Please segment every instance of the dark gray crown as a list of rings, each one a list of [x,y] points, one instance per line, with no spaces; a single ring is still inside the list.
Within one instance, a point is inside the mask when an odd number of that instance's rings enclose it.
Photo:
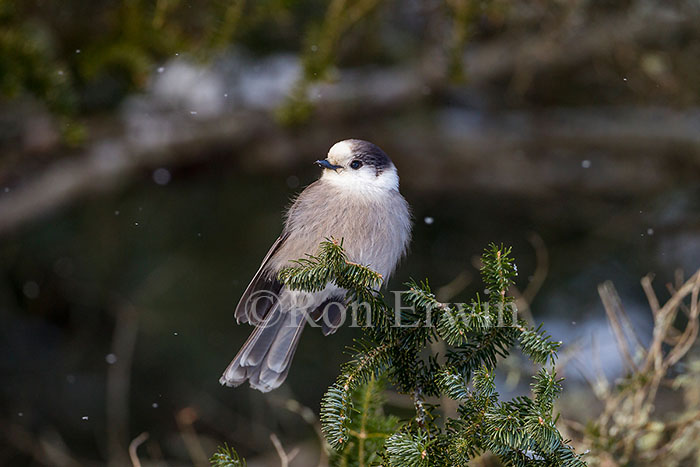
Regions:
[[[348,140],[352,145],[352,151],[354,156],[364,164],[374,167],[377,171],[377,175],[387,168],[391,166],[392,162],[388,155],[380,148],[371,142],[357,139]]]

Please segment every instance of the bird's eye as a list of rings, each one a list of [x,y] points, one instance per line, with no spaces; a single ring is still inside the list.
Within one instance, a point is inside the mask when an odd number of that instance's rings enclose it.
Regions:
[[[351,162],[350,167],[355,170],[359,169],[363,165],[361,161],[357,160],[355,160]]]

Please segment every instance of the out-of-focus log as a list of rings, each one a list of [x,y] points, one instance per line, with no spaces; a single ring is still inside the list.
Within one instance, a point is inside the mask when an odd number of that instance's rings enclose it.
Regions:
[[[604,195],[631,195],[661,190],[680,183],[695,183],[700,167],[700,109],[679,110],[647,107],[582,108],[488,112],[462,106],[444,107],[430,96],[436,93],[448,101],[454,89],[445,88],[443,78],[429,72],[407,69],[343,70],[337,83],[313,85],[308,92],[317,110],[307,125],[291,130],[277,124],[271,102],[257,108],[242,102],[206,116],[182,107],[167,108],[170,97],[114,122],[79,154],[52,158],[55,162],[26,169],[21,153],[6,157],[0,171],[0,235],[84,195],[117,187],[138,171],[163,166],[174,167],[196,163],[213,154],[232,154],[248,169],[282,170],[307,158],[321,156],[334,141],[351,137],[370,138],[388,150],[401,169],[402,183],[420,190],[486,190],[528,196],[554,196],[573,191]],[[465,57],[470,84],[456,92],[479,93],[489,83],[578,65],[610,53],[612,46],[648,44],[662,45],[697,24],[700,13],[661,8],[638,8],[625,15],[613,15],[575,25],[562,25],[560,31],[512,41],[506,37],[471,46]],[[249,88],[241,85],[240,94],[247,97]],[[298,72],[298,65],[291,65],[290,76]],[[254,74],[243,85],[260,80]],[[286,92],[292,92],[293,84],[287,84]]]
[[[410,112],[396,116],[387,116],[386,109],[349,126],[339,117],[291,133],[280,129],[267,114],[256,112],[242,112],[210,120],[168,119],[170,129],[162,132],[157,143],[126,138],[97,142],[80,155],[55,162],[8,192],[0,194],[0,233],[8,231],[52,209],[89,193],[116,188],[136,171],[163,166],[174,167],[194,163],[214,152],[226,152],[241,160],[250,170],[266,170],[292,166],[312,154],[321,155],[337,138],[361,136],[374,139],[388,150],[401,168],[403,183],[422,190],[484,190],[538,196],[575,190],[595,194],[637,194],[651,192],[696,178],[700,168],[700,110],[678,111],[654,108],[552,110],[545,112],[512,112],[489,114],[457,109],[435,109],[402,121]]]
[[[502,38],[485,43],[478,43],[468,47],[465,56],[465,67],[473,84],[481,84],[496,80],[514,77],[519,80],[525,75],[531,76],[544,71],[550,72],[593,62],[599,58],[611,57],[621,49],[634,50],[640,47],[666,49],[687,34],[697,34],[697,26],[700,14],[696,7],[687,6],[688,11],[675,8],[651,7],[647,4],[638,3],[636,7],[624,12],[592,18],[583,18],[583,11],[572,15],[557,28],[532,35],[506,35]]]

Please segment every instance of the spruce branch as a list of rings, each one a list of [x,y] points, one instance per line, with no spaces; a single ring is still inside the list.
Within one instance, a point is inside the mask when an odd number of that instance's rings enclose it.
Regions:
[[[245,467],[246,463],[244,459],[241,458],[236,451],[225,443],[223,446],[219,446],[217,451],[210,459],[210,463],[212,467]]]
[[[428,443],[426,437],[416,434],[405,432],[398,432],[386,440],[386,448],[391,467],[427,467],[431,465],[428,453]]]
[[[550,371],[545,368],[541,368],[531,384],[532,390],[535,396],[535,402],[543,412],[551,412],[554,400],[558,397],[562,390],[562,384],[563,378],[557,379],[555,370]]]
[[[449,368],[445,368],[438,374],[438,384],[443,393],[448,397],[454,400],[461,401],[468,399],[470,392],[466,383],[466,379],[462,374],[455,372]]]
[[[532,380],[532,397],[518,397],[509,401],[500,401],[495,382],[495,371],[501,358],[505,358],[517,342],[533,363],[542,365],[555,362],[561,342],[553,341],[541,326],[534,328],[518,319],[513,298],[508,293],[518,272],[509,249],[491,244],[483,253],[481,274],[489,296],[486,303],[478,296],[469,303],[448,304],[438,301],[427,282],[408,282],[400,310],[391,310],[378,290],[383,278],[366,266],[349,261],[342,248],[342,240],[329,239],[321,244],[318,254],[304,259],[279,274],[286,287],[321,291],[330,281],[346,289],[351,308],[356,307],[366,337],[357,341],[352,350],[353,358],[342,367],[338,377],[325,394],[321,404],[322,431],[335,453],[332,458],[340,464],[368,465],[380,461],[385,466],[464,466],[477,455],[489,451],[507,465],[586,465],[566,443],[555,426],[554,401],[561,391],[561,381],[552,370],[541,369]],[[401,423],[384,415],[380,407],[369,402],[376,397],[376,380],[385,377],[399,392],[412,397],[416,417]],[[436,406],[426,403],[426,396],[446,397],[458,402],[458,418],[447,419],[444,427],[437,424]],[[425,355],[425,349],[435,341],[442,341],[446,349],[444,358]],[[368,426],[380,427],[371,438]]]
[[[512,248],[491,243],[487,248],[482,256],[482,263],[481,274],[492,299],[497,300],[502,300],[506,298],[506,294],[511,285],[513,285],[513,279],[517,274],[517,269],[511,255]]]
[[[516,328],[519,332],[518,338],[522,351],[534,362],[540,364],[553,363],[556,359],[558,350],[563,342],[560,341],[552,341],[550,336],[542,328],[542,323],[537,328],[527,327],[525,323],[521,323]]]
[[[473,336],[473,339],[465,344],[448,350],[447,355],[448,365],[454,368],[468,378],[476,371],[483,366],[489,369],[495,368],[499,357],[506,357],[510,348],[514,344],[515,334],[512,328],[493,327],[484,334]]]
[[[379,458],[385,440],[397,430],[401,421],[395,416],[384,414],[383,409],[384,400],[383,393],[386,387],[386,380],[372,378],[353,393],[353,404],[359,415],[351,421],[348,432],[350,440],[346,449],[341,452],[336,451],[332,460],[338,465],[356,465],[360,467],[374,464]]]
[[[440,317],[437,327],[438,334],[448,345],[455,346],[463,345],[467,343],[470,334],[480,334],[494,325],[492,317],[487,307],[482,306],[479,296],[474,300],[469,307],[464,304],[458,304],[453,308],[447,309]]]
[[[361,385],[367,383],[370,379],[379,377],[384,370],[388,367],[391,361],[388,351],[388,346],[381,346],[372,348],[367,345],[360,344],[362,350],[358,350],[355,358],[341,367],[341,374],[336,381],[329,389],[324,396],[321,403],[321,415],[322,431],[333,449],[339,449],[345,446],[349,440],[348,430],[352,420],[353,407],[352,393]]]
[[[410,304],[422,310],[439,310],[443,311],[449,308],[447,305],[437,300],[430,288],[427,280],[419,283],[412,280],[405,284],[409,289],[404,294],[404,298],[408,304]]]
[[[321,243],[319,253],[315,255],[308,255],[304,258],[293,261],[294,265],[282,269],[278,274],[278,279],[290,289],[314,292],[322,290],[331,282],[341,287],[358,292],[377,289],[383,281],[381,274],[375,272],[366,266],[349,261],[342,247],[342,241],[330,238]]]
[[[284,268],[278,273],[278,279],[289,288],[295,290],[301,290],[309,292],[317,292],[323,290],[333,278],[333,271],[317,256],[313,256],[309,255],[307,258],[294,261],[295,266]]]

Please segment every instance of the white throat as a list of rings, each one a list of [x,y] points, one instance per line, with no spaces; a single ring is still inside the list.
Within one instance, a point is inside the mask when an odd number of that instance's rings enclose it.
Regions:
[[[355,171],[351,169],[338,169],[338,171],[328,170],[324,170],[321,179],[336,187],[343,190],[356,192],[359,195],[365,194],[375,196],[393,191],[397,191],[399,187],[399,178],[395,167],[393,165],[383,170],[377,177],[374,171],[369,169]]]

